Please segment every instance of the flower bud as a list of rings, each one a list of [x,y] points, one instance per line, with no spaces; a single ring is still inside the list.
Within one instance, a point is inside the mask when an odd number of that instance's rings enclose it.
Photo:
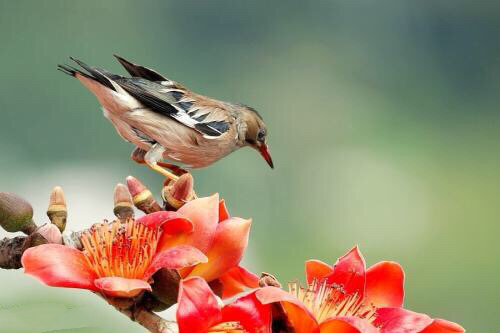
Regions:
[[[134,177],[128,175],[127,179],[127,185],[133,200],[134,205],[139,209],[147,214],[155,212],[162,210],[159,204],[157,203],[152,194],[141,182]]]
[[[268,273],[264,272],[262,272],[259,281],[259,287],[263,287],[270,286],[280,288],[282,287],[281,283],[272,275]]]
[[[172,270],[163,268],[156,272],[153,276],[154,283],[152,285],[152,293],[159,301],[168,306],[175,304],[177,300],[179,290],[179,286],[181,278],[179,274],[176,270]]]
[[[41,234],[37,232],[33,232],[32,234],[27,237],[26,238],[24,243],[23,244],[23,252],[27,249],[33,247],[49,243],[45,237],[41,235]]]
[[[194,179],[190,173],[184,173],[177,181],[168,183],[162,190],[162,197],[164,201],[166,210],[176,210],[183,206],[187,202],[195,198],[194,185]]]
[[[49,202],[49,206],[47,211],[47,215],[52,223],[58,227],[61,232],[63,232],[65,228],[67,220],[67,206],[65,198],[64,193],[61,187],[57,186],[52,190]]]
[[[149,311],[158,312],[164,311],[171,307],[173,305],[171,304],[166,304],[157,299],[153,294],[149,292],[145,292],[141,297],[140,304],[145,309]]]
[[[62,244],[63,240],[62,235],[58,227],[54,224],[50,223],[51,224],[46,224],[37,229],[30,235],[25,239],[23,246],[23,250],[33,247],[49,243]]]
[[[117,184],[114,190],[114,208],[113,213],[114,211],[115,216],[121,220],[125,220],[129,218],[133,218],[134,216],[133,203],[131,195],[128,189],[125,185],[121,184]]]
[[[46,239],[48,243],[61,244],[63,243],[62,239],[63,241],[62,235],[59,229],[56,225],[52,224],[45,224],[36,230],[36,233],[40,234],[42,236]]]
[[[81,241],[82,234],[86,231],[84,230],[82,231],[73,231],[68,234],[64,234],[63,237],[64,245],[81,250],[83,250],[83,245]]]
[[[28,235],[32,233],[37,228],[32,219],[33,215],[33,210],[31,205],[24,199],[12,193],[0,192],[0,224],[2,228],[9,232],[16,232],[21,231]]]

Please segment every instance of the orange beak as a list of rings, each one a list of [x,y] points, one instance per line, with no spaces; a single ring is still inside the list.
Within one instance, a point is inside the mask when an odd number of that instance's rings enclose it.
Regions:
[[[274,167],[272,159],[267,144],[262,144],[259,148],[258,146],[258,150],[262,156],[266,161],[271,168],[274,169]]]

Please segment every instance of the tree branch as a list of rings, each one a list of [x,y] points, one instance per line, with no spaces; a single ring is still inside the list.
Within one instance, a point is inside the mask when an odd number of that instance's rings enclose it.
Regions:
[[[176,323],[168,321],[156,314],[146,309],[141,305],[133,302],[135,301],[131,299],[108,298],[100,294],[99,295],[103,298],[113,307],[133,321],[138,323],[152,333],[171,333],[176,332]]]
[[[127,310],[119,311],[148,330],[153,333],[171,333],[176,332],[173,323],[165,320],[156,314],[152,312],[146,310],[142,308],[135,308],[132,310]]]
[[[24,251],[24,244],[27,236],[18,236],[13,238],[5,238],[0,241],[0,268],[5,269],[18,269],[22,267],[21,262],[21,258]]]

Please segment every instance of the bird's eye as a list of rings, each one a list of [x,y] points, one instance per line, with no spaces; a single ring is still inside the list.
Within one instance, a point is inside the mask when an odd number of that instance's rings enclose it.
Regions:
[[[258,133],[257,137],[258,141],[264,141],[266,135],[266,131],[265,129],[261,129]]]

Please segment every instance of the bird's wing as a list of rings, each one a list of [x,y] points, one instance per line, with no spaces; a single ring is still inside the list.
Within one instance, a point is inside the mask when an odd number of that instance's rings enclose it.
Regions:
[[[211,139],[218,138],[228,132],[230,126],[230,120],[222,107],[207,98],[195,98],[194,94],[190,93],[183,89],[174,81],[166,80],[159,83],[136,77],[137,78],[119,78],[115,82],[141,103],[152,111],[172,118],[189,127],[194,129],[199,132],[206,138]]]

